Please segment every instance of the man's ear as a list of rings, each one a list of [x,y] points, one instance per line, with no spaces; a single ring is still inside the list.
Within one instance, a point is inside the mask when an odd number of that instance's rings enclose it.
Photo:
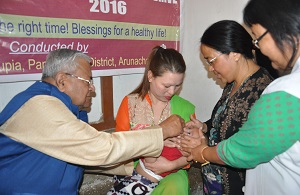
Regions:
[[[62,72],[59,72],[55,77],[55,82],[58,89],[62,92],[64,92],[66,88],[65,83],[66,85],[65,81],[66,83],[66,74]]]

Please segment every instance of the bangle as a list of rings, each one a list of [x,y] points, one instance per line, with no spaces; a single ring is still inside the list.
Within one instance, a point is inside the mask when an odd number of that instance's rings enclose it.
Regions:
[[[204,166],[210,163],[209,161],[204,158],[203,153],[204,150],[210,146],[206,146],[202,148],[201,153],[201,157],[204,161],[205,162],[200,165],[203,166]]]

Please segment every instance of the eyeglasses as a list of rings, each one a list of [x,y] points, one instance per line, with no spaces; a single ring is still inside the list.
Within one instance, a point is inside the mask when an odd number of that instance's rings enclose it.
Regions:
[[[268,33],[268,31],[267,29],[265,33],[264,33],[258,38],[254,40],[252,40],[252,42],[256,48],[260,49],[259,44],[258,44],[261,39]]]
[[[220,53],[220,54],[210,60],[206,59],[205,59],[207,64],[209,65],[213,65],[211,64],[220,56],[224,54],[222,53]]]
[[[80,80],[85,82],[89,84],[89,86],[93,85],[93,79],[91,76],[90,80],[85,79],[74,75],[73,74],[65,73],[65,74]]]

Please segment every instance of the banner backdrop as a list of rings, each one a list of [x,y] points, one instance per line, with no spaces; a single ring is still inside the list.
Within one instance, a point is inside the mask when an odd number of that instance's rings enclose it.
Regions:
[[[151,50],[154,46],[164,44],[168,47],[179,49],[180,13],[180,0],[56,0],[52,1],[46,0],[1,0],[0,7],[0,82],[8,82],[28,80],[39,80],[41,76],[41,72],[48,52],[60,48],[68,48],[82,51],[93,58],[93,76],[105,76],[122,74],[139,73],[143,72],[147,57]]]

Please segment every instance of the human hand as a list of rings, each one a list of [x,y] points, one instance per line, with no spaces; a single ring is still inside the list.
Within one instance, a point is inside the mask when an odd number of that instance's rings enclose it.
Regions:
[[[158,157],[156,161],[154,163],[144,162],[144,164],[146,168],[151,170],[152,171],[156,174],[159,174],[170,171],[175,169],[175,168],[172,162],[161,156],[159,157]]]
[[[187,135],[195,138],[199,138],[200,137],[199,130],[200,132],[199,128],[193,128],[185,127],[184,130],[184,135]]]
[[[190,156],[190,153],[187,152],[179,149],[183,157],[187,157]]]
[[[207,132],[207,125],[206,127],[205,123],[203,123],[195,118],[194,115],[191,114],[190,117],[191,120],[190,121],[186,123],[186,128],[191,128],[189,129],[197,128],[203,131],[203,132]]]
[[[155,157],[145,157],[144,160],[144,162],[153,163],[158,159]]]
[[[201,144],[203,141],[206,145],[207,144],[207,140],[202,131],[197,130],[197,136],[186,135],[182,136],[180,140],[179,141],[180,148],[186,147],[193,148],[197,147],[197,146],[201,145]]]
[[[187,158],[187,161],[193,161],[203,163],[207,162],[205,161],[207,160],[203,159],[202,153],[205,148],[209,146],[205,143],[205,141],[201,143],[201,144],[194,148],[187,147],[183,147],[182,150],[190,154]],[[202,139],[204,139],[203,137]]]
[[[184,121],[180,116],[176,115],[172,115],[158,125],[162,127],[163,134],[163,138],[166,139],[166,138],[178,136],[179,134],[183,133],[183,127],[185,126],[185,122]]]
[[[180,149],[185,152],[190,154],[191,155],[187,156],[187,161],[196,161],[201,162],[205,160],[202,157],[201,151],[202,151],[204,147],[207,147],[208,140],[207,139],[204,135],[202,131],[199,131],[199,137],[197,138],[191,137],[193,136],[185,135],[180,141]]]
[[[173,148],[174,146],[175,148],[177,146],[176,142],[177,143],[179,138],[178,137],[174,137],[172,138],[168,138],[165,140],[164,141],[164,146]]]
[[[201,140],[198,136],[198,138],[196,138],[189,136],[184,136],[180,141],[180,149],[182,149],[184,147],[194,148],[200,145],[201,145]]]

